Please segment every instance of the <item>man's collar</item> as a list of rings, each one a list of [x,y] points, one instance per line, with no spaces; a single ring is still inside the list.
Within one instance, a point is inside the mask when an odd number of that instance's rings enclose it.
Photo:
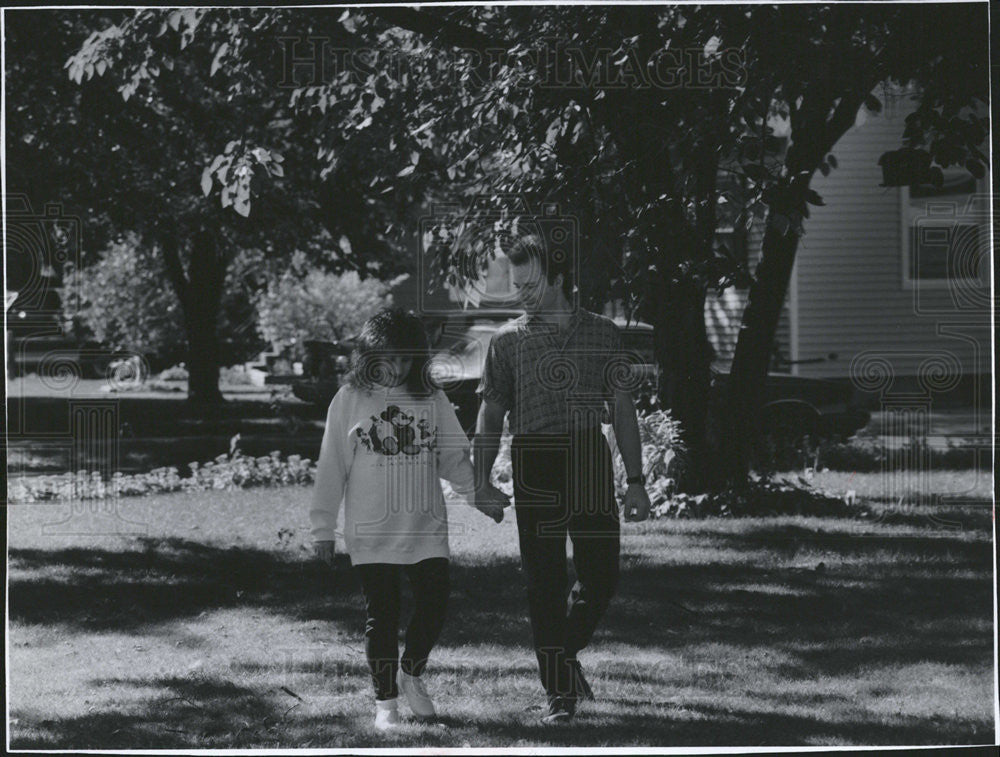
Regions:
[[[570,319],[567,324],[567,330],[573,328],[579,321],[582,317],[583,312],[583,308],[578,307],[571,311]],[[535,313],[527,315],[527,322],[533,324],[541,323],[543,322],[539,313]]]

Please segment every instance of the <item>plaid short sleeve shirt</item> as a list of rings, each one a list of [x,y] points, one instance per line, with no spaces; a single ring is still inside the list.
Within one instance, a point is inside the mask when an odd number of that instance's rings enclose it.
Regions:
[[[634,389],[634,379],[629,358],[624,349],[620,330],[611,319],[579,308],[574,313],[566,330],[561,330],[535,316],[524,315],[504,325],[492,336],[477,394],[509,411],[508,423],[511,433],[564,433],[572,429],[593,427],[610,420],[606,403],[613,403],[615,389]]]

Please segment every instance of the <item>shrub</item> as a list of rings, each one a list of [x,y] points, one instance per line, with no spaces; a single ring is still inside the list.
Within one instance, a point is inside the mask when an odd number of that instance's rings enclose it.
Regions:
[[[8,502],[15,504],[71,500],[98,500],[113,496],[145,496],[163,493],[247,488],[267,486],[304,485],[314,483],[316,465],[310,460],[294,454],[283,460],[279,451],[273,451],[267,456],[252,457],[244,455],[238,448],[239,434],[231,440],[229,454],[218,455],[213,461],[202,464],[195,462],[189,464],[191,476],[181,477],[175,466],[157,468],[147,473],[131,474],[115,472],[110,479],[104,480],[99,472],[83,472],[15,478],[8,479]]]
[[[253,382],[250,375],[247,371],[245,366],[241,365],[235,365],[230,367],[224,367],[220,369],[220,383],[225,385],[236,386],[243,386],[252,385]]]
[[[767,477],[752,477],[743,489],[729,489],[721,492],[693,495],[674,493],[654,504],[651,514],[653,518],[720,517],[764,517],[786,515],[831,516],[846,517],[867,515],[867,510],[842,498],[808,486],[773,480]]]
[[[64,318],[70,331],[79,334],[89,332],[96,341],[113,350],[122,350],[142,354],[171,355],[178,356],[183,352],[185,341],[181,306],[172,289],[164,285],[167,275],[161,258],[156,250],[143,245],[137,234],[130,233],[111,243],[97,262],[84,268],[77,268],[70,262],[64,274],[64,284],[58,290]]]
[[[189,377],[185,362],[182,362],[177,365],[173,366],[162,371],[157,378],[162,381],[187,381]]]
[[[975,445],[957,445],[949,439],[945,449],[931,447],[925,437],[911,436],[901,446],[887,445],[879,436],[859,435],[848,441],[821,440],[817,442],[806,439],[796,445],[790,445],[780,450],[775,447],[766,448],[766,455],[757,460],[754,470],[766,474],[782,471],[810,468],[865,473],[887,470],[934,469],[967,469],[978,465],[978,452]]]
[[[271,344],[288,347],[293,359],[301,360],[306,358],[302,342],[308,340],[339,341],[358,332],[365,321],[381,308],[391,305],[390,289],[401,281],[401,277],[387,282],[372,278],[362,279],[354,270],[339,275],[307,267],[305,254],[297,252],[287,270],[258,298],[257,305],[260,318],[260,331]]]
[[[642,469],[647,481],[646,487],[654,507],[665,500],[672,492],[675,484],[674,467],[683,461],[684,448],[680,435],[680,425],[666,410],[654,410],[650,412],[638,412],[637,415],[642,453]],[[622,497],[627,486],[626,482],[627,474],[621,457],[616,448],[616,444],[612,440],[611,444],[613,456],[616,492]]]
[[[184,356],[187,341],[181,304],[172,287],[165,285],[167,274],[159,249],[144,244],[136,233],[130,232],[108,245],[95,264],[77,269],[70,262],[64,274],[64,285],[57,289],[67,330],[81,338],[92,338],[109,349],[133,352],[147,357],[151,362],[170,365]],[[257,329],[256,297],[266,286],[267,277],[264,254],[260,250],[248,249],[237,252],[227,267],[217,326],[222,361],[232,363],[246,361],[266,346]]]

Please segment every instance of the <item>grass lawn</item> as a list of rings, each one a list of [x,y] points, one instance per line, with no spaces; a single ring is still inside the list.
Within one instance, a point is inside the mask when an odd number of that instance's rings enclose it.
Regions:
[[[573,726],[547,729],[537,724],[543,699],[534,664],[512,514],[499,526],[459,503],[450,508],[453,588],[448,622],[426,675],[442,716],[433,724],[409,723],[399,734],[383,737],[372,730],[373,699],[362,652],[363,613],[358,583],[345,556],[334,573],[308,558],[306,520],[309,488],[294,488],[174,495],[121,500],[113,513],[59,504],[9,506],[9,693],[12,748],[260,748],[406,746],[595,746],[953,744],[994,742],[992,528],[988,499],[945,522],[930,518],[845,520],[798,517],[732,520],[664,520],[624,526],[621,588],[592,644],[580,656],[599,701],[584,703]],[[839,484],[864,492],[865,475]],[[982,493],[979,483],[955,484]]]

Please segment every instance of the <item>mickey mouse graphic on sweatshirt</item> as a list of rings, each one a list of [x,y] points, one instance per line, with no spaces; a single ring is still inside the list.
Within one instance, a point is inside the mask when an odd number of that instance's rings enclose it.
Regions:
[[[474,493],[474,473],[469,453],[471,446],[444,391],[437,390],[427,397],[414,396],[403,386],[366,389],[344,386],[339,390],[329,405],[310,511],[313,540],[333,540],[341,505],[344,511],[344,543],[353,564],[380,563],[412,564],[431,557],[449,557],[447,516],[440,478],[446,479],[471,504]]]
[[[423,417],[416,426],[421,433],[418,439],[414,425],[414,417],[408,414],[396,405],[390,405],[377,416],[370,416],[371,424],[367,430],[357,429],[356,434],[367,449],[386,455],[404,454],[413,455],[419,454],[422,449],[434,450],[436,438],[436,429],[431,430],[429,420]]]

